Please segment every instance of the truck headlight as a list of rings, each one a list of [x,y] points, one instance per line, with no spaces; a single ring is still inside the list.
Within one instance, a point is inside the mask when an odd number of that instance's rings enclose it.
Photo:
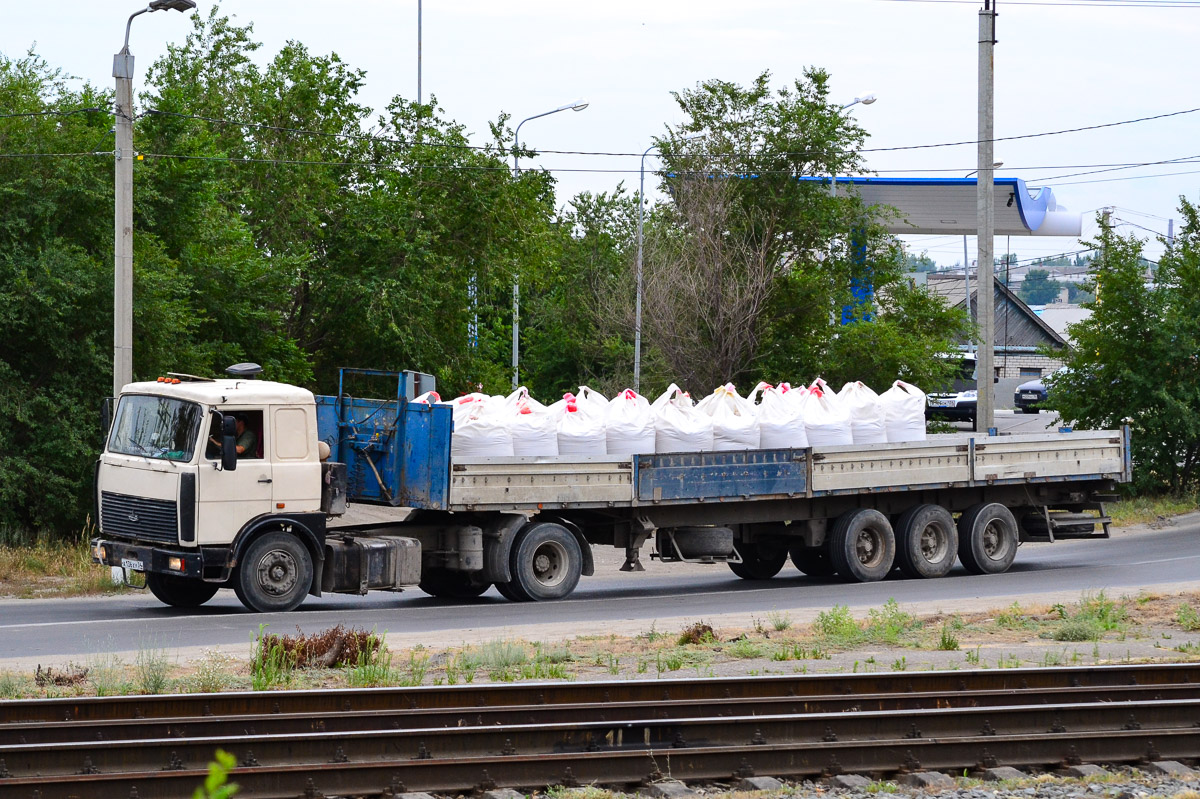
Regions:
[[[178,571],[182,572],[184,569],[184,562],[182,558],[174,557],[168,558],[168,569],[172,571]]]
[[[92,557],[94,562],[102,564],[106,561],[106,548],[102,545],[94,545],[92,551]]]

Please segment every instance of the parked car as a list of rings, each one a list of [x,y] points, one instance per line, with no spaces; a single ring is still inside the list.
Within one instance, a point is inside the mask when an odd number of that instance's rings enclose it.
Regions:
[[[1014,391],[1014,407],[1025,413],[1030,414],[1049,409],[1048,401],[1049,397],[1049,387],[1044,376],[1021,384]],[[1066,367],[1062,367],[1048,377],[1052,378],[1066,371]]]
[[[977,391],[973,389],[950,393],[937,393],[927,395],[927,402],[925,414],[927,419],[934,418],[974,423],[976,418],[977,404]]]

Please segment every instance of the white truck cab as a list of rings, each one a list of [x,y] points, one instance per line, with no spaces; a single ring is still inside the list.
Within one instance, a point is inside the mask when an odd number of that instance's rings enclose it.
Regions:
[[[219,587],[232,586],[245,604],[258,611],[293,607],[321,581],[312,579],[324,557],[325,520],[339,509],[329,502],[329,483],[323,480],[314,396],[309,390],[281,383],[251,379],[212,379],[176,375],[124,386],[114,411],[106,443],[97,466],[95,497],[101,537],[92,543],[94,560],[144,574],[150,591],[168,604],[193,607],[210,599]],[[253,579],[235,579],[240,558],[258,556]],[[277,547],[255,546],[255,542],[273,536]]]

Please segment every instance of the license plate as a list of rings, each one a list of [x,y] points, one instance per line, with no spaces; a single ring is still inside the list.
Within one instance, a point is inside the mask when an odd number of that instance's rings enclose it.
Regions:
[[[946,398],[929,398],[929,405],[933,407],[953,407],[954,400]]]
[[[1035,393],[1023,393],[1021,396],[1022,399],[1031,400],[1037,400],[1039,396]]]
[[[121,566],[127,571],[138,571],[140,572],[145,570],[143,561],[125,558],[121,558]]]

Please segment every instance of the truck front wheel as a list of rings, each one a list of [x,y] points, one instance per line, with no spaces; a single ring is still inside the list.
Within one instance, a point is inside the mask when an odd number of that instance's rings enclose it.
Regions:
[[[268,533],[254,540],[243,553],[234,584],[235,594],[248,609],[258,612],[283,612],[292,610],[300,605],[310,589],[313,576],[313,564],[308,550],[299,540],[285,532],[278,531]]]
[[[891,525],[886,516],[874,509],[857,509],[845,513],[837,519],[830,539],[830,551],[831,561],[837,573],[845,579],[858,582],[868,582],[882,580],[891,571],[895,555],[895,539]]]
[[[536,601],[559,599],[567,596],[574,590],[582,573],[583,558],[579,543],[570,531],[558,524],[546,522],[532,525],[521,532],[513,545],[511,567],[513,579],[505,588],[520,599]]]
[[[728,562],[728,566],[735,575],[745,580],[765,580],[774,577],[782,568],[786,561],[788,554],[786,546],[775,543],[744,543],[737,547],[742,559],[740,563]]]
[[[199,579],[151,572],[146,572],[146,584],[153,595],[166,605],[184,608],[193,608],[202,605],[214,596],[219,587],[218,584],[205,582]]]

